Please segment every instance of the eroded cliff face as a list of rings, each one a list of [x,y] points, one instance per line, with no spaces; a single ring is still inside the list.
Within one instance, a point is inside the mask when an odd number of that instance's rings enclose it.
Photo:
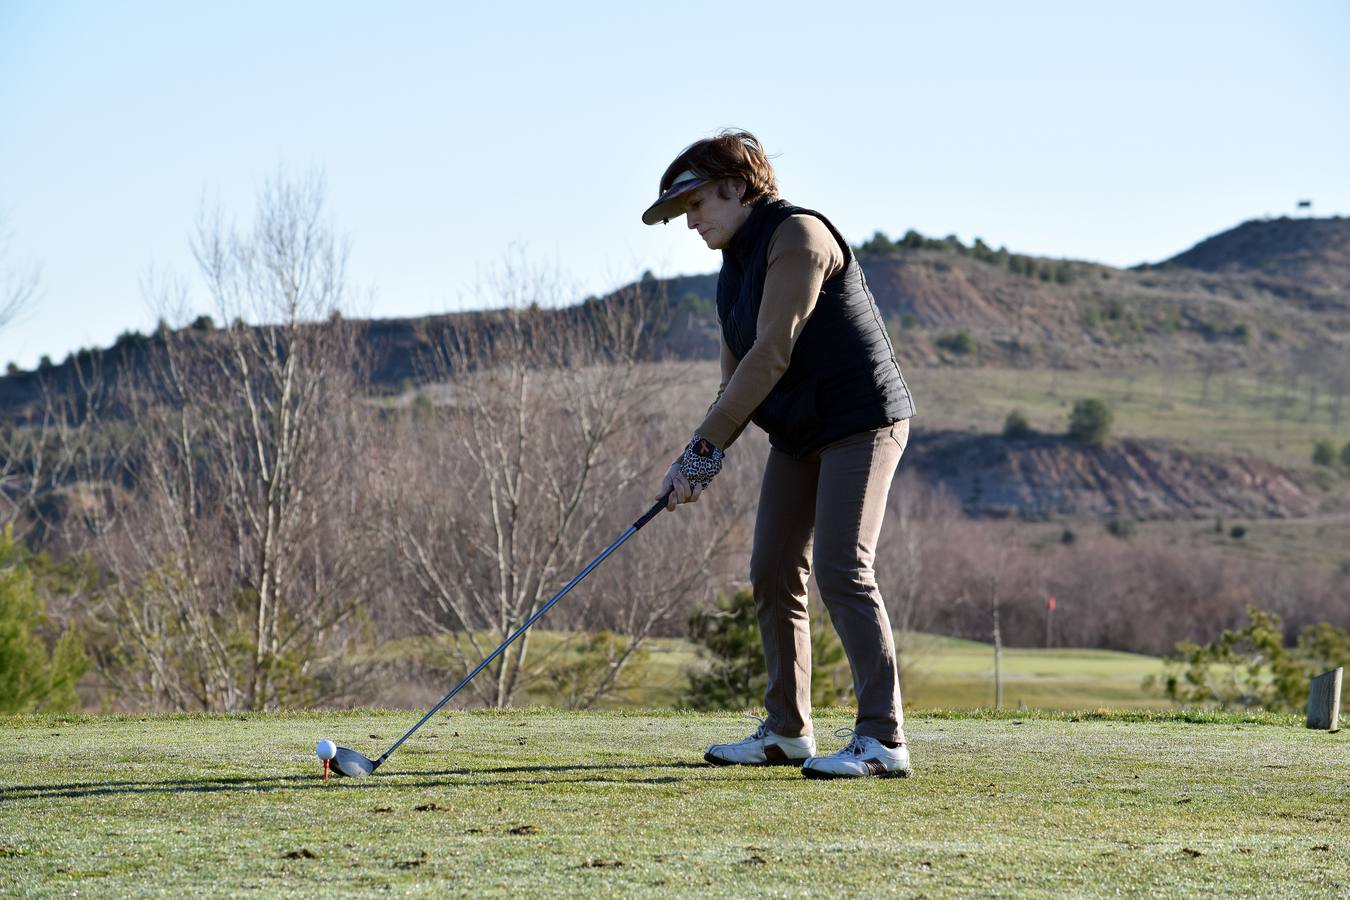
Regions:
[[[1012,441],[996,436],[949,432],[926,432],[916,426],[903,465],[950,491],[969,514],[1037,519],[1059,516],[1093,518],[1123,517],[1144,520],[1221,516],[1256,517],[1301,517],[1318,512],[1324,504],[1324,494],[1300,476],[1265,461],[1193,453],[1159,441],[1123,440],[1097,449],[1050,437]]]

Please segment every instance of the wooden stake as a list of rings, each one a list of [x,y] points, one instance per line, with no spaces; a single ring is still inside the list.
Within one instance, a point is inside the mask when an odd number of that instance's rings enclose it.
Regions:
[[[1338,720],[1340,708],[1340,698],[1344,668],[1338,667],[1311,679],[1306,724],[1308,728],[1325,729],[1334,732],[1339,730]]]

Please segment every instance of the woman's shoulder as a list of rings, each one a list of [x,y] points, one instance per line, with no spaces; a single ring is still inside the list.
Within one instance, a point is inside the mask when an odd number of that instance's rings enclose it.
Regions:
[[[770,243],[770,257],[792,252],[808,252],[830,260],[829,270],[843,265],[843,254],[829,227],[819,217],[806,213],[798,213],[788,217],[776,228]]]

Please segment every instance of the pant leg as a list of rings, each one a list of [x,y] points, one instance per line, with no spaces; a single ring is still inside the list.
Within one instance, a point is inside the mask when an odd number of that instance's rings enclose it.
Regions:
[[[811,734],[811,647],[806,586],[810,571],[810,547],[815,518],[819,464],[795,459],[771,449],[765,469],[758,506],[751,559],[750,576],[764,651],[768,679],[765,700],[769,729],[788,738]]]
[[[850,662],[858,706],[857,733],[884,741],[903,741],[903,717],[898,665],[889,618],[877,585],[873,564],[891,482],[909,435],[907,420],[883,429],[852,436],[822,449],[816,512],[814,559],[816,578],[822,598]]]

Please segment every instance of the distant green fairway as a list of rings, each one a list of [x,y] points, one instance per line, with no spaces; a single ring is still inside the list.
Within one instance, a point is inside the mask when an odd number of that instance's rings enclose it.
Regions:
[[[1161,659],[1134,654],[1095,650],[1004,648],[1002,666],[1004,706],[1015,707],[1021,702],[1028,706],[1055,709],[1138,708],[1170,709],[1171,704],[1159,693],[1144,690],[1143,678],[1164,672]],[[904,697],[907,709],[967,709],[993,706],[995,697],[993,648],[990,644],[919,634],[899,640],[905,672]],[[681,639],[661,639],[648,642],[649,658],[639,680],[604,704],[605,708],[680,706],[688,683],[688,671],[701,664],[695,645]],[[545,705],[556,702],[556,694],[546,682],[526,691],[525,702]],[[559,642],[559,632],[540,632],[535,639],[545,649]],[[849,683],[845,674],[840,683]]]
[[[667,896],[1072,894],[1342,896],[1350,891],[1350,841],[1343,823],[1350,786],[1345,777],[1345,736],[1303,730],[1293,718],[1165,715],[917,714],[907,724],[917,774],[911,780],[809,782],[792,769],[717,769],[701,764],[703,745],[744,734],[747,724],[735,715],[652,712],[577,714],[534,710],[460,713],[434,721],[372,779],[321,781],[311,747],[323,735],[366,752],[379,752],[416,717],[407,711],[286,715],[0,719],[0,892],[16,896],[264,895],[323,896],[393,892],[423,895]],[[831,729],[849,722],[842,710],[819,716],[816,731],[832,747]]]
[[[1167,708],[1172,705],[1160,694],[1147,692],[1142,686],[1145,676],[1163,673],[1162,659],[1135,654],[1095,650],[1004,648],[1001,669],[1004,706],[1016,707],[1020,702],[1028,706],[1053,709],[1138,708]],[[910,709],[993,707],[995,695],[993,646],[987,644],[921,635],[912,638],[914,651],[905,678],[905,703]]]

